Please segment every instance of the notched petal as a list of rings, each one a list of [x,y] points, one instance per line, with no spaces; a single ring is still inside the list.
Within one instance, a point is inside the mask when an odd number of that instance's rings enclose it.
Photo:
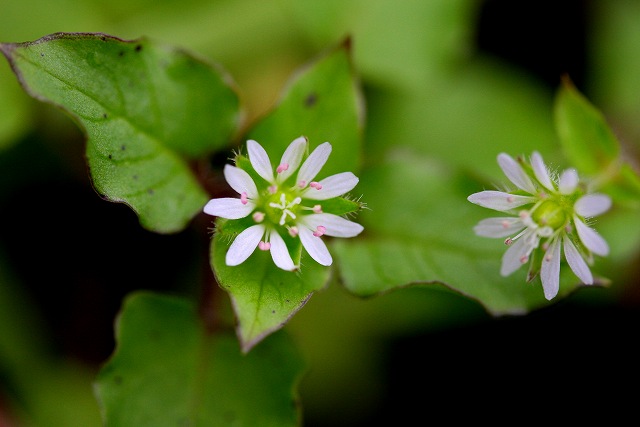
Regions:
[[[328,142],[324,142],[317,147],[309,156],[301,166],[297,176],[297,182],[303,181],[308,184],[309,182],[313,180],[325,164],[332,150],[332,145]]]
[[[499,217],[497,218],[489,218],[481,220],[474,228],[474,232],[479,236],[495,238],[500,238],[510,236],[526,227],[518,217]]]
[[[499,165],[509,180],[519,188],[531,194],[536,194],[536,188],[531,180],[524,170],[517,161],[507,154],[505,153],[500,153],[497,158]]]
[[[587,264],[575,246],[568,237],[564,237],[564,251],[567,262],[574,273],[584,284],[589,285],[593,284],[593,276]]]
[[[498,191],[489,190],[475,193],[467,197],[467,200],[473,203],[483,207],[499,211],[507,211],[524,205],[533,203],[537,200],[535,197],[529,196],[513,195],[509,193]]]
[[[574,223],[579,237],[581,241],[589,251],[601,256],[606,256],[609,252],[609,247],[606,241],[593,229],[581,221],[578,217],[574,216]]]
[[[247,172],[237,167],[227,164],[224,168],[224,175],[227,182],[238,194],[242,194],[244,192],[251,198],[256,198],[258,194],[257,188],[252,178]]]
[[[247,143],[248,156],[252,166],[257,173],[264,179],[269,182],[273,182],[273,168],[271,164],[270,159],[265,149],[255,140],[248,140]]]
[[[577,200],[574,206],[575,211],[580,215],[584,217],[590,217],[597,216],[609,210],[612,204],[611,198],[607,195],[594,193],[583,196]]]
[[[343,195],[353,189],[360,180],[353,173],[349,172],[344,172],[330,176],[320,181],[320,189],[308,187],[302,194],[303,198],[314,200],[325,200]]]
[[[225,260],[226,264],[230,266],[236,266],[244,262],[255,250],[263,236],[265,231],[265,227],[259,223],[258,225],[254,225],[246,229],[239,234],[232,243],[227,252]]]
[[[332,263],[332,258],[325,244],[320,237],[314,236],[312,231],[302,226],[299,230],[299,237],[304,248],[315,261],[324,266],[330,266]]]
[[[254,203],[249,201],[244,205],[239,198],[217,198],[211,200],[204,206],[203,211],[207,214],[228,219],[238,219],[243,218],[249,215],[255,207]]]

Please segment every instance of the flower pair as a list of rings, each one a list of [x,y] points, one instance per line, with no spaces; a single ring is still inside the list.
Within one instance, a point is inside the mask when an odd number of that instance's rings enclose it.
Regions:
[[[284,270],[292,271],[299,268],[300,251],[296,249],[299,242],[311,257],[321,265],[328,266],[332,264],[332,257],[323,241],[322,236],[345,237],[354,237],[364,230],[362,226],[343,217],[347,213],[357,210],[360,204],[340,197],[357,186],[358,178],[351,172],[339,173],[315,182],[317,175],[325,164],[332,150],[331,144],[327,142],[320,145],[303,161],[308,149],[308,140],[304,137],[298,137],[288,146],[274,170],[267,152],[259,143],[253,140],[247,140],[248,159],[240,155],[236,157],[236,166],[225,165],[224,176],[230,187],[239,194],[239,198],[218,198],[210,200],[204,207],[204,213],[229,220],[242,220],[241,229],[228,249],[225,259],[226,265],[233,266],[241,264],[251,256],[256,248],[269,252],[276,266]]]
[[[558,294],[561,257],[562,252],[573,273],[585,284],[593,284],[594,280],[589,266],[593,261],[593,255],[607,256],[609,249],[607,243],[588,223],[590,219],[607,211],[611,206],[611,199],[604,194],[590,193],[580,185],[578,174],[574,169],[564,170],[557,179],[550,174],[540,154],[534,151],[528,164],[523,158],[517,160],[504,153],[499,154],[497,160],[506,177],[518,188],[514,191],[484,191],[470,195],[467,199],[476,205],[516,215],[511,217],[488,218],[479,222],[474,229],[477,235],[496,238],[506,238],[505,244],[509,246],[502,259],[501,275],[508,276],[530,261],[528,280],[533,280],[539,273],[546,299],[550,300]]]

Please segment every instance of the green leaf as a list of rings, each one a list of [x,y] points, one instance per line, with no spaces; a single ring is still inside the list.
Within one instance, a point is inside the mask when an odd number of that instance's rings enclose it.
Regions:
[[[526,265],[509,277],[501,277],[499,272],[502,255],[506,249],[502,240],[475,236],[473,226],[483,218],[500,215],[500,213],[478,207],[467,201],[467,195],[483,189],[477,188],[437,162],[406,151],[394,153],[386,164],[365,171],[362,177],[363,191],[366,196],[369,209],[362,212],[361,219],[365,227],[366,238],[338,240],[332,246],[338,260],[341,279],[347,289],[358,296],[371,296],[414,284],[444,286],[483,305],[492,314],[522,314],[547,304],[539,279],[526,283]],[[574,290],[579,282],[565,266],[562,270],[560,290],[556,301]]]
[[[211,245],[211,263],[220,286],[229,293],[237,320],[237,334],[242,344],[242,351],[248,352],[265,337],[281,328],[294,314],[304,306],[314,292],[324,287],[328,281],[330,269],[322,266],[309,258],[303,259],[301,270],[297,272],[285,271],[276,267],[269,252],[257,250],[244,262],[237,266],[227,266],[224,259],[233,235],[224,229],[224,221],[218,220],[216,224],[216,233]]]
[[[348,40],[326,53],[298,72],[287,85],[275,110],[260,121],[249,133],[249,138],[257,141],[265,147],[272,161],[279,160],[287,147],[294,139],[302,135],[306,136],[309,140],[311,150],[325,141],[332,143],[332,153],[328,161],[318,175],[318,179],[337,173],[348,171],[357,172],[360,166],[362,132],[364,119],[362,96],[352,66],[350,56],[350,44]]]
[[[57,33],[29,43],[1,44],[0,48],[10,62],[25,90],[34,97],[61,107],[77,120],[88,136],[86,154],[95,189],[109,200],[128,204],[138,215],[142,226],[153,231],[167,233],[179,231],[201,210],[208,197],[190,169],[189,160],[224,147],[237,129],[239,118],[239,100],[226,75],[219,69],[183,51],[159,45],[146,39],[127,41],[103,34]]]
[[[580,172],[590,175],[596,175],[609,167],[611,163],[615,162],[619,155],[619,144],[601,112],[597,109],[580,93],[576,89],[571,82],[565,79],[556,96],[555,107],[555,119],[556,129],[567,158]]]
[[[303,363],[285,334],[275,334],[249,355],[242,354],[235,336],[221,333],[214,335],[207,334],[198,318],[196,309],[190,302],[178,297],[163,296],[147,292],[136,292],[126,298],[117,323],[117,347],[112,357],[99,373],[95,390],[103,411],[104,425],[122,427],[155,426],[221,426],[274,427],[299,425],[300,415],[294,390],[303,368]]]

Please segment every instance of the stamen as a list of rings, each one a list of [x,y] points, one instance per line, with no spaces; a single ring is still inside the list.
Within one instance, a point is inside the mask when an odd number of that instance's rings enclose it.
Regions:
[[[549,254],[546,254],[544,258],[546,260],[544,261],[550,262],[552,258],[553,257]]]
[[[270,250],[271,245],[269,242],[261,241],[258,244],[258,248],[261,250],[266,251]]]
[[[299,233],[299,231],[297,227],[295,226],[291,226],[293,227],[288,227],[288,231],[290,236],[293,237],[297,237]]]
[[[276,169],[276,172],[279,174],[289,169],[289,164],[287,163],[282,163],[284,164],[280,164]]]
[[[298,184],[299,188],[301,188],[301,189],[305,187],[306,187],[306,181],[304,180],[300,180]]]
[[[320,190],[322,189],[322,185],[318,182],[313,181],[313,182],[310,183],[309,186],[316,189],[316,190]]]
[[[504,229],[508,229],[510,225],[509,221],[505,220],[501,222],[501,224]]]
[[[240,199],[242,204],[245,205],[248,203],[248,197],[246,192],[242,192],[244,193],[241,193],[241,197]]]
[[[509,237],[510,238],[505,239],[504,244],[508,246],[511,246],[509,245],[513,244],[514,240],[513,239]]]
[[[313,233],[313,236],[317,237],[321,237],[326,231],[326,227],[319,225]]]
[[[511,195],[510,195],[506,197],[506,201],[509,203],[510,203],[514,202],[515,198]]]
[[[277,187],[276,185],[272,185],[268,187],[268,190],[270,194],[275,194],[277,191]]]
[[[524,255],[519,259],[522,264],[526,263],[528,260],[529,259],[527,255]]]
[[[265,214],[261,212],[257,211],[253,214],[252,218],[256,223],[260,223],[264,220]]]
[[[312,209],[315,214],[319,214],[322,213],[322,209],[321,205],[318,204],[314,206],[313,207]]]

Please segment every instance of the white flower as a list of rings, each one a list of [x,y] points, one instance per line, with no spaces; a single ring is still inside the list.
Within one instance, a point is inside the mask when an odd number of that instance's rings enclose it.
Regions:
[[[539,272],[545,296],[549,301],[558,294],[561,257],[561,251],[573,273],[585,284],[590,285],[594,282],[589,266],[593,261],[593,255],[608,256],[609,248],[606,242],[586,221],[607,211],[611,206],[611,199],[604,194],[586,193],[580,186],[578,175],[575,169],[564,170],[556,181],[550,174],[540,154],[534,151],[528,164],[523,161],[519,162],[504,152],[498,155],[498,162],[505,175],[517,188],[514,192],[498,191],[484,191],[470,195],[467,199],[472,203],[494,210],[515,214],[516,216],[483,219],[473,229],[481,237],[505,238],[505,244],[509,247],[502,258],[501,275],[508,276],[530,260],[529,280],[533,279]],[[540,252],[541,256],[531,256],[534,251]]]
[[[328,266],[332,264],[332,258],[321,236],[345,237],[356,237],[364,228],[360,225],[332,212],[325,212],[323,202],[343,196],[358,184],[358,179],[351,171],[336,174],[319,181],[313,181],[328,159],[332,149],[331,143],[326,142],[318,146],[303,162],[303,158],[309,146],[306,137],[299,137],[288,146],[275,170],[265,149],[255,140],[247,140],[248,160],[258,182],[254,181],[249,172],[239,166],[225,165],[224,176],[231,188],[239,194],[240,198],[218,198],[210,200],[203,209],[205,213],[230,220],[239,220],[251,216],[251,224],[236,236],[225,257],[226,265],[233,266],[241,264],[252,255],[256,248],[270,252],[274,262],[279,268],[290,271],[298,269],[285,239],[292,240],[298,239],[308,254],[321,265]]]

